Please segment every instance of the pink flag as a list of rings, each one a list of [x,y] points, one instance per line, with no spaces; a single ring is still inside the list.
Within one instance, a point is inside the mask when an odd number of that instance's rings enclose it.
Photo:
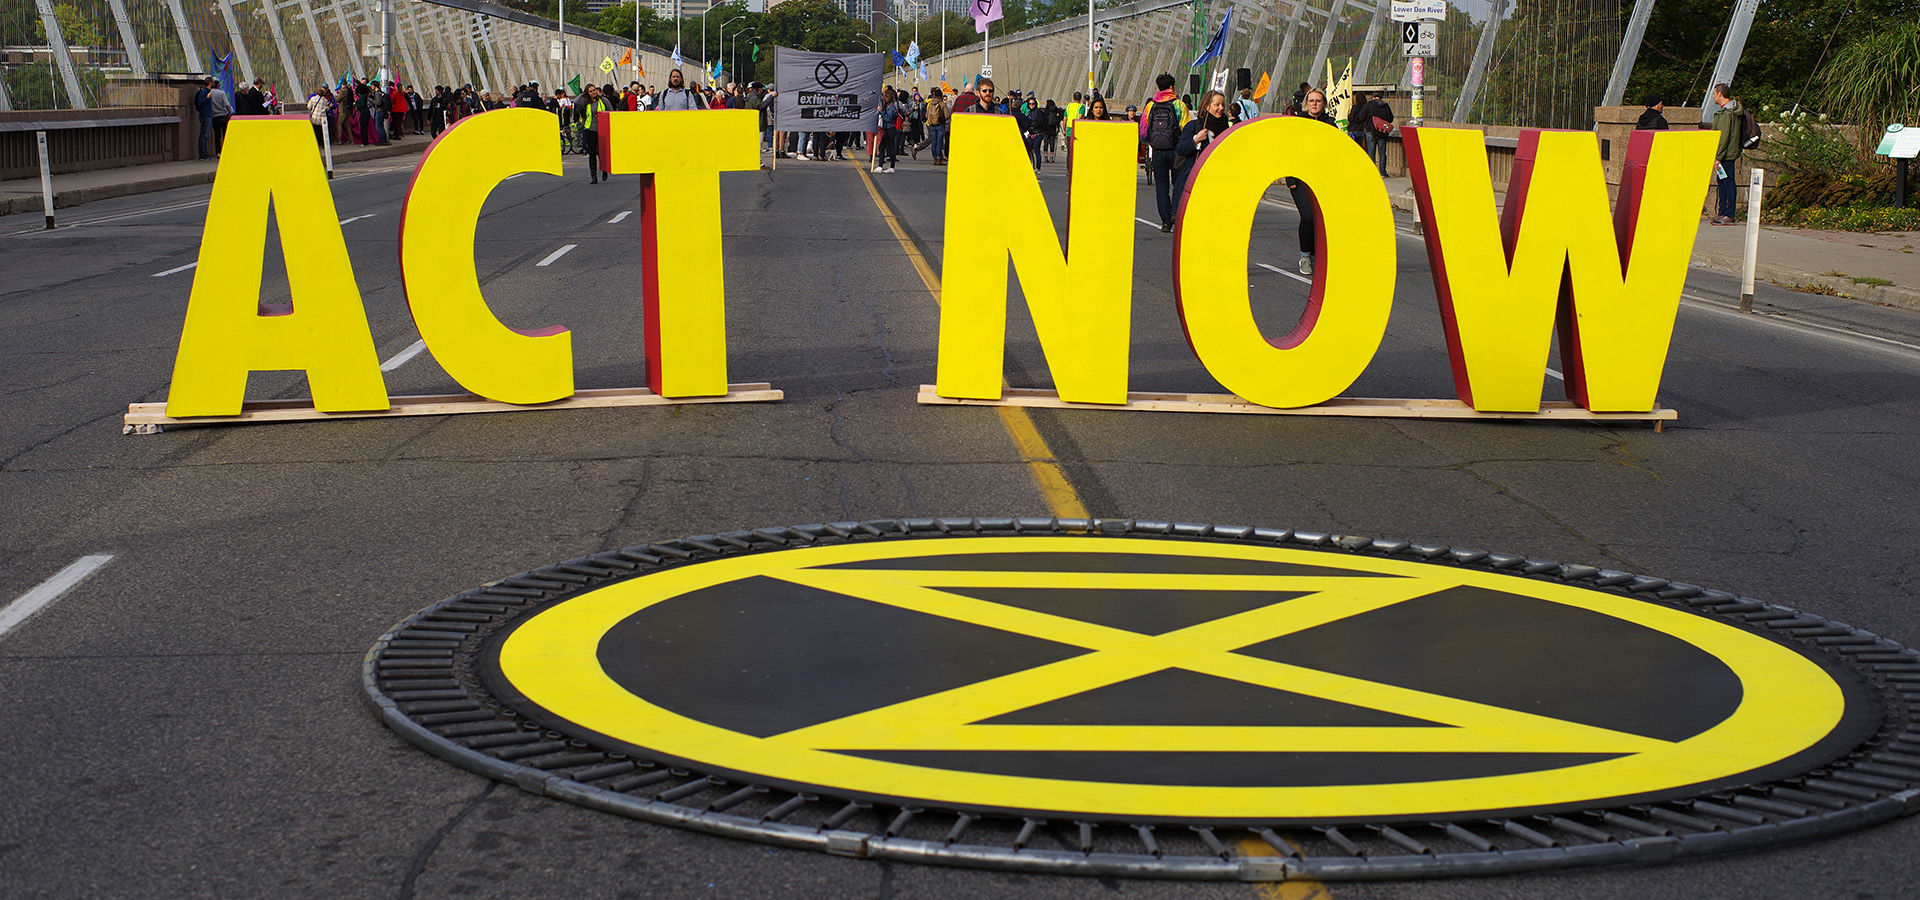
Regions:
[[[987,33],[989,23],[1003,18],[1002,0],[972,0],[972,14],[976,27],[976,31],[980,33]]]

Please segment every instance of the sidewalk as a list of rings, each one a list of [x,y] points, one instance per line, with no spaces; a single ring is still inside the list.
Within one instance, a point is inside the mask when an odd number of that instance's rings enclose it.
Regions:
[[[93,201],[213,182],[216,164],[212,161],[190,160],[53,175],[54,202],[56,211]],[[335,169],[344,164],[382,158],[418,155],[431,143],[427,136],[410,136],[383,146],[334,146]],[[0,215],[27,213],[42,214],[43,204],[39,177],[0,181]]]
[[[1756,266],[1756,283],[1766,283],[1920,311],[1920,232],[1871,234],[1764,226],[1760,229]],[[1711,226],[1702,218],[1692,254],[1692,266],[1740,277],[1743,270],[1746,229],[1744,222],[1736,226]],[[1409,177],[1389,177],[1385,185],[1397,209],[1416,211]]]

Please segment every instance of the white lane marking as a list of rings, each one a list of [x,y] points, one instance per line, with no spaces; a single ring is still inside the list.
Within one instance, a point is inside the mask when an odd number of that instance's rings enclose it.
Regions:
[[[179,210],[205,206],[211,201],[203,200],[199,201],[88,219],[62,225],[59,231],[63,232],[76,227]],[[32,229],[7,233],[11,236],[22,235],[50,234],[55,232],[37,226]]]
[[[1263,198],[1260,203],[1285,209],[1297,211],[1297,207],[1290,202],[1277,201],[1269,198]],[[1421,235],[1408,229],[1403,229],[1396,226],[1395,230],[1399,235],[1412,239],[1423,240]]]
[[[1551,377],[1564,381],[1565,379],[1563,373],[1550,367],[1545,369],[1546,374]]]
[[[349,224],[364,219],[371,218],[377,216],[377,214],[366,214],[364,215],[356,216],[341,220],[338,224],[342,225]]]
[[[1158,229],[1161,226],[1157,223],[1151,222],[1141,218],[1136,217],[1136,222],[1149,227]]]
[[[96,554],[82,557],[0,610],[0,636],[4,636],[10,630],[81,582],[114,558],[111,554]]]
[[[1293,279],[1300,282],[1311,285],[1312,279],[1287,270],[1263,263],[1256,263],[1257,266]]]
[[[521,175],[526,173],[517,173],[512,175],[507,176],[504,180],[512,180],[522,176]]]
[[[158,273],[154,273],[151,277],[162,277],[188,270],[196,267],[198,262],[195,262],[169,269]]]
[[[385,372],[390,372],[405,364],[427,348],[423,339],[417,341],[380,365],[380,371]]]
[[[1789,319],[1781,315],[1759,315],[1741,312],[1732,304],[1715,301],[1683,292],[1682,298],[1696,308],[1741,318],[1748,321],[1765,323],[1828,337],[1892,352],[1914,353],[1920,351],[1920,345],[1896,340],[1864,332],[1797,319]]]
[[[622,211],[609,220],[606,224],[617,224],[621,222],[631,215],[633,211]]]
[[[538,267],[545,267],[550,265],[570,251],[578,246],[577,244],[568,244],[557,250],[535,265]]]

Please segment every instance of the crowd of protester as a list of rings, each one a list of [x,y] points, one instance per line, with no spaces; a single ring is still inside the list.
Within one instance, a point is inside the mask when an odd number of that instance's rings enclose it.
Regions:
[[[413,135],[436,136],[464,116],[507,107],[547,109],[558,117],[564,148],[598,157],[597,113],[607,111],[743,109],[756,111],[763,145],[776,159],[848,160],[850,152],[866,151],[874,173],[894,173],[903,151],[916,160],[925,151],[934,165],[948,164],[952,116],[963,114],[995,114],[1013,118],[1036,175],[1047,165],[1071,160],[1073,130],[1081,120],[1134,122],[1139,132],[1138,163],[1152,183],[1162,232],[1174,231],[1177,199],[1200,154],[1230,127],[1261,115],[1249,89],[1205,91],[1198,100],[1175,94],[1172,74],[1158,75],[1153,95],[1116,113],[1102,94],[1074,92],[1065,104],[1016,89],[1001,96],[991,78],[983,76],[957,90],[884,87],[872,121],[848,120],[845,131],[786,132],[774,127],[782,98],[777,90],[757,82],[713,87],[687,83],[681,69],[671,70],[666,85],[587,85],[575,96],[563,87],[545,93],[535,81],[503,93],[442,85],[424,97],[410,85],[361,79],[314,91],[307,101],[317,140],[374,146]],[[228,116],[262,114],[277,107],[270,91],[258,82],[231,99],[211,79],[194,101],[202,116],[201,156],[217,155]],[[1383,95],[1355,95],[1346,129],[1385,175],[1385,154],[1394,116]],[[1289,177],[1286,184],[1300,212],[1300,272],[1313,272],[1316,199],[1305,183]],[[1335,127],[1324,92],[1303,82],[1279,114],[1303,117]],[[590,181],[600,181],[597,165],[588,165]]]

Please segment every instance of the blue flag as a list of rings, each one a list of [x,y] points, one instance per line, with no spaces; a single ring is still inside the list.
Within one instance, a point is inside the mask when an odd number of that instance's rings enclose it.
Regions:
[[[236,92],[233,71],[233,54],[231,50],[223,57],[213,57],[210,68],[212,76],[216,79],[221,89],[225,91],[230,101],[235,97]]]
[[[1223,18],[1222,22],[1209,43],[1200,56],[1193,61],[1190,68],[1196,68],[1222,55],[1224,50],[1233,16],[1234,10],[1229,8]]]

